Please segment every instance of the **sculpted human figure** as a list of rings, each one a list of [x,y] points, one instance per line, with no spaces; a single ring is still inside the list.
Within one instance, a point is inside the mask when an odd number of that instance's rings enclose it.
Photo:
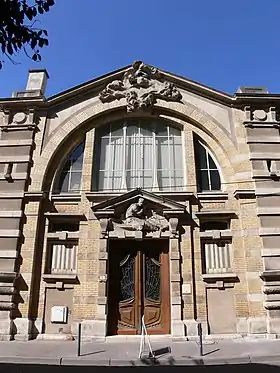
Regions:
[[[130,227],[134,230],[142,230],[144,226],[145,222],[145,218],[143,215],[143,206],[144,200],[143,198],[139,198],[137,203],[132,203],[134,204],[130,205],[126,212],[124,224]]]

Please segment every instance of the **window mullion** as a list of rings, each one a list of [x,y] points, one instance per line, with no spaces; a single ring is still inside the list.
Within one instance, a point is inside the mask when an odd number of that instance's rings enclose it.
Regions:
[[[122,163],[123,169],[122,173],[122,177],[120,189],[123,190],[127,190],[126,177],[126,156],[126,147],[127,129],[127,124],[125,121],[123,128],[123,137],[122,152],[123,156]]]
[[[156,141],[156,125],[154,121],[152,124],[152,154],[153,158],[152,163],[152,189],[153,191],[157,191],[159,189],[158,182],[157,172],[158,168],[157,150]]]
[[[206,159],[207,165],[208,181],[209,188],[210,192],[212,190],[211,179],[210,169],[209,162],[209,154],[207,150],[205,150],[206,152]]]
[[[112,132],[112,128],[110,124],[109,137],[108,155],[108,167],[107,171],[105,166],[104,174],[104,178],[105,176],[106,171],[107,173],[106,190],[110,190],[113,188],[109,188],[110,186],[110,178],[109,171],[111,168],[111,153],[112,143],[111,145],[112,138],[111,134]],[[112,172],[114,171],[113,168],[113,163],[112,166]],[[106,165],[107,164],[103,165],[106,166]]]
[[[71,188],[71,184],[72,172],[72,168],[73,164],[72,161],[73,163],[72,159],[71,162],[69,170],[68,186],[68,189],[67,190],[71,192],[72,191]]]
[[[169,132],[170,127],[168,125],[167,127],[167,135],[168,151],[168,157],[169,171],[168,169],[169,176],[168,181],[169,179],[169,185],[167,189],[170,190],[171,188],[171,171],[172,173],[171,168],[171,155],[170,138],[170,130]]]
[[[138,160],[137,171],[137,177],[138,181],[137,182],[137,186],[138,188],[141,184],[141,172],[140,165],[142,158],[141,151],[140,134],[140,125],[138,121],[138,131],[136,135],[136,149],[138,149],[137,160]]]

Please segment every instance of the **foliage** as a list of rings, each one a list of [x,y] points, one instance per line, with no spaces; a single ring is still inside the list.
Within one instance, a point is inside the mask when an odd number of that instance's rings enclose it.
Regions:
[[[16,63],[12,57],[17,54],[22,50],[24,51],[26,55],[36,61],[41,61],[40,48],[48,45],[48,34],[46,30],[34,26],[38,23],[36,17],[45,13],[55,4],[55,0],[34,0],[32,4],[28,4],[27,0],[0,0],[0,46],[3,56],[6,56],[11,62]],[[0,70],[2,67],[4,61],[0,61]]]

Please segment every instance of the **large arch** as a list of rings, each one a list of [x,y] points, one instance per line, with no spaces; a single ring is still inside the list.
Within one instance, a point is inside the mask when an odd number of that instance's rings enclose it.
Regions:
[[[95,125],[101,125],[109,120],[124,118],[127,114],[125,110],[125,103],[119,102],[114,102],[110,103],[93,105],[91,104],[71,115],[59,126],[36,159],[35,165],[32,171],[32,182],[31,189],[38,191],[49,191],[56,167],[61,157],[62,149],[68,149],[68,152],[72,149],[79,143],[86,132]],[[222,168],[226,168],[228,175],[232,176],[234,173],[234,168],[228,155],[232,151],[236,151],[236,147],[234,143],[220,124],[209,115],[199,108],[189,103],[167,103],[160,101],[155,107],[156,110],[166,114],[170,120],[183,126],[187,124],[191,125],[193,129],[209,146],[215,155]],[[159,114],[160,117],[165,114]],[[144,114],[148,116],[152,114]]]

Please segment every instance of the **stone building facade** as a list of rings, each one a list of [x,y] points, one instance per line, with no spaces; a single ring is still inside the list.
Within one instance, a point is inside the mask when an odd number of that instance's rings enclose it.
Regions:
[[[0,339],[73,338],[77,333],[77,325],[81,321],[83,337],[92,337],[122,334],[139,334],[143,317],[149,333],[191,338],[197,335],[197,324],[201,321],[204,334],[223,336],[253,335],[257,337],[277,337],[280,333],[280,204],[279,181],[280,175],[279,96],[258,87],[242,87],[232,96],[137,61],[131,65],[48,98],[44,96],[48,75],[44,70],[30,70],[26,90],[13,93],[13,98],[1,98],[0,104]]]

